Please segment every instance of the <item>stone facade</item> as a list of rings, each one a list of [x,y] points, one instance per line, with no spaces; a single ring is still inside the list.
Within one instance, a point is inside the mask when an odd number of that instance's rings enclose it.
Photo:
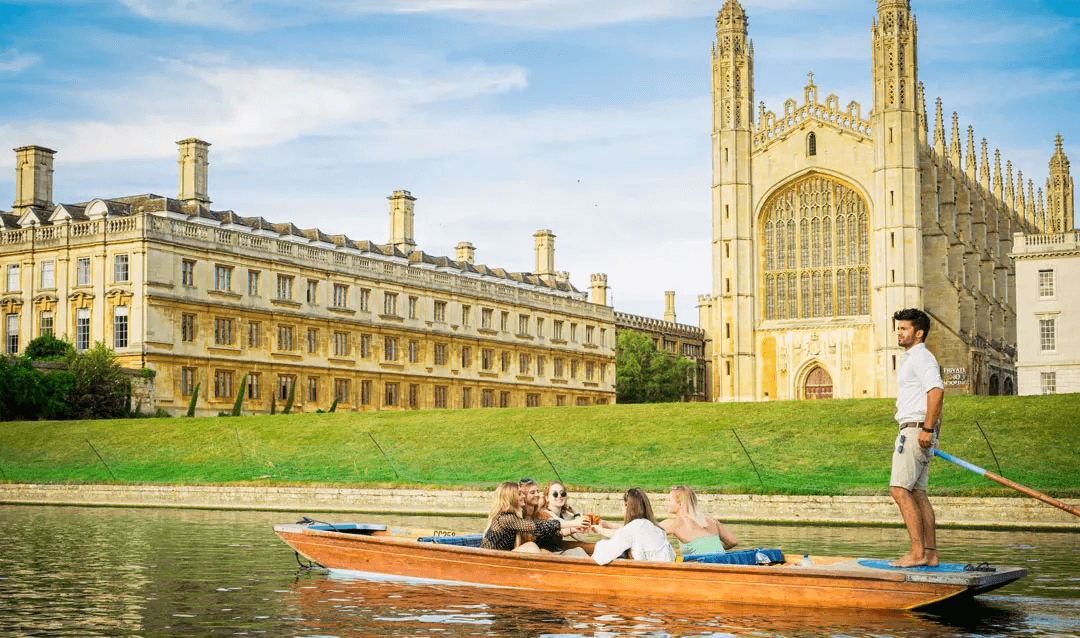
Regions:
[[[537,231],[535,262],[543,272],[513,272],[474,264],[472,244],[459,245],[456,260],[418,251],[412,235],[415,198],[406,190],[390,195],[390,242],[380,244],[210,208],[207,192],[208,143],[189,138],[179,144],[179,193],[176,199],[149,194],[52,205],[52,150],[37,147],[17,148],[17,197],[12,213],[0,213],[0,266],[6,281],[0,301],[6,352],[19,353],[30,340],[46,332],[67,336],[80,349],[101,340],[115,349],[122,367],[150,368],[157,374],[143,411],[163,407],[174,414],[184,412],[198,383],[200,415],[229,410],[246,379],[244,412],[268,412],[274,400],[280,410],[295,385],[294,411],[328,409],[336,397],[339,410],[588,405],[614,402],[614,321],[611,307],[587,302],[587,295],[570,284],[567,273],[554,271],[554,234],[549,230]]]
[[[1017,365],[1019,394],[1024,395],[1080,392],[1080,295],[1071,291],[1071,282],[1080,280],[1080,230],[1069,230],[1063,233],[1015,235],[1012,255],[1016,264],[1019,343]],[[1072,217],[1070,213],[1066,227],[1070,229]]]
[[[748,37],[747,16],[737,0],[727,0],[717,17],[717,38],[712,56],[714,96],[712,230],[713,290],[699,300],[699,324],[706,329],[713,372],[710,395],[721,401],[896,396],[896,370],[903,352],[897,345],[891,313],[905,307],[923,308],[934,320],[927,343],[946,372],[947,393],[995,394],[1015,388],[1017,286],[1011,254],[1014,232],[1040,232],[1052,222],[1029,180],[1025,197],[1023,177],[995,152],[992,161],[984,138],[977,153],[973,128],[961,135],[958,115],[952,115],[951,135],[945,129],[941,100],[937,101],[932,137],[917,67],[917,29],[909,0],[878,0],[871,47],[874,103],[865,115],[861,104],[822,94],[810,74],[800,100],[788,99],[778,113],[754,104],[753,46]],[[1051,169],[1047,201],[1071,221],[1072,193],[1066,162],[1064,174]]]

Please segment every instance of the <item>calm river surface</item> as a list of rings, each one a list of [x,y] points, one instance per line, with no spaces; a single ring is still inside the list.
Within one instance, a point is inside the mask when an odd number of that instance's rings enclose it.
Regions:
[[[760,637],[847,636],[1080,636],[1080,534],[942,530],[938,539],[945,561],[1024,565],[1030,570],[1027,578],[943,616],[920,613],[833,612],[742,607],[717,607],[593,602],[541,593],[338,579],[320,570],[299,571],[292,551],[271,532],[272,524],[297,521],[300,514],[195,510],[0,506],[0,636],[552,636],[749,636]],[[744,547],[781,546],[790,551],[869,557],[897,557],[906,547],[903,529],[756,526],[731,525]],[[367,522],[474,531],[483,526],[479,518],[365,516]],[[358,520],[354,515],[324,514],[312,517],[339,523]]]

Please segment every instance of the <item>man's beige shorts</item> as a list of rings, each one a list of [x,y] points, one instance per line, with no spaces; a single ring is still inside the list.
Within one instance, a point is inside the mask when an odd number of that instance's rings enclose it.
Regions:
[[[910,491],[918,490],[927,491],[930,461],[933,457],[933,446],[926,448],[921,447],[918,442],[919,435],[922,431],[919,426],[901,429],[897,435],[893,450],[890,486],[903,488]],[[934,434],[934,444],[936,445],[938,435]]]

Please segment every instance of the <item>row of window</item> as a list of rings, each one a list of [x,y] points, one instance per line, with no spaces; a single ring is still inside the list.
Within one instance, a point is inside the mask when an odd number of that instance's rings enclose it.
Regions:
[[[114,306],[112,315],[113,349],[127,348],[129,344],[129,306]],[[90,309],[80,307],[76,312],[75,334],[74,347],[78,350],[90,349],[91,341]],[[5,351],[10,354],[18,354],[20,345],[20,315],[16,313],[8,313],[5,318]],[[38,316],[38,335],[55,334],[54,322],[55,316],[53,311],[41,311]]]
[[[323,400],[334,400],[347,405],[374,405],[376,386],[372,380],[360,380],[356,389],[351,379],[341,378],[332,379],[332,393],[330,397],[323,396],[324,381],[321,377],[306,377],[306,385],[301,396],[309,402],[317,402]],[[386,407],[407,407],[413,409],[420,408],[420,384],[404,384],[397,382],[384,382],[381,391],[381,406]],[[213,396],[220,399],[233,399],[240,388],[234,388],[233,379],[238,373],[232,370],[215,370],[213,374]],[[498,390],[485,388],[480,390],[480,407],[511,407],[511,392]],[[287,401],[298,378],[294,375],[278,375],[273,390],[277,399]],[[195,368],[183,367],[180,374],[181,394],[188,397],[194,392],[197,372]],[[249,399],[261,399],[262,373],[247,373],[245,395]],[[434,408],[448,408],[449,386],[437,385],[432,388],[431,403]],[[473,388],[461,388],[461,408],[474,408]],[[537,393],[528,393],[525,400],[525,407],[538,407],[541,403],[541,395]],[[567,395],[555,395],[555,406],[566,406]],[[578,406],[590,405],[588,397],[576,397],[575,401]],[[596,398],[594,404],[607,404],[607,398]],[[358,388],[358,396],[352,394]]]
[[[39,289],[56,289],[56,274],[55,263],[52,259],[38,263],[39,279]],[[130,265],[129,254],[115,254],[113,258],[113,281],[121,283],[130,281]],[[76,260],[76,286],[87,286],[92,285],[91,257],[83,257]],[[20,264],[9,264],[6,268],[6,292],[17,292],[21,290],[22,284],[21,277],[22,269]]]
[[[399,302],[401,294],[393,292],[382,292],[382,315],[398,317],[403,308],[406,317],[413,319],[418,318],[419,297],[409,295],[404,297],[403,307]],[[518,313],[517,332],[518,336],[533,336],[546,337],[546,321],[544,317],[534,317],[529,314]],[[551,339],[578,342],[578,323],[553,320],[551,324]],[[214,265],[214,290],[221,292],[233,292],[233,266]],[[284,274],[276,274],[275,298],[282,301],[294,301],[294,285],[297,277]],[[350,309],[350,284],[332,283],[332,308]],[[594,326],[584,326],[584,344],[593,345],[604,343],[607,331],[601,327],[598,335]],[[194,286],[196,261],[184,259],[182,263],[181,279],[183,285]],[[262,272],[248,269],[247,292],[252,296],[260,295]],[[480,308],[480,329],[495,330],[496,322],[495,308]],[[307,279],[304,300],[310,304],[318,303],[321,280]],[[434,300],[432,308],[432,321],[447,322],[448,301]],[[358,310],[366,312],[371,311],[372,289],[360,287],[358,291]],[[474,313],[472,305],[461,304],[460,324],[466,327],[473,326]],[[510,311],[500,311],[498,318],[499,330],[507,333],[510,329]]]
[[[403,356],[410,363],[420,363],[421,342],[417,340],[405,340],[385,335],[382,339],[382,358],[386,361],[397,361]],[[215,318],[214,323],[214,344],[218,346],[235,346],[237,338],[237,320],[229,318]],[[543,355],[518,354],[517,373],[544,376],[547,360]],[[331,335],[330,343],[334,357],[349,357],[353,356],[354,334],[335,330]],[[297,327],[290,325],[278,325],[276,329],[276,343],[278,351],[293,351],[297,349]],[[579,361],[572,358],[567,365],[563,357],[553,357],[552,362],[553,378],[565,378],[568,370],[570,378],[578,378]],[[181,318],[181,338],[183,342],[195,342],[197,335],[196,314],[182,313]],[[262,322],[246,322],[246,343],[249,348],[262,347]],[[308,354],[318,354],[322,347],[322,330],[308,327],[304,344]],[[585,381],[593,381],[595,376],[602,382],[605,377],[606,365],[586,360],[583,367]],[[445,343],[433,343],[432,358],[435,365],[446,366],[450,358],[449,345]],[[492,348],[479,348],[481,370],[494,371],[496,367],[496,351]],[[358,344],[359,358],[366,359],[372,356],[372,334],[360,334]],[[470,368],[474,360],[474,347],[461,345],[459,352],[461,368]],[[512,354],[508,351],[500,351],[498,359],[502,372],[511,372]],[[398,344],[405,341],[405,351],[401,351]]]

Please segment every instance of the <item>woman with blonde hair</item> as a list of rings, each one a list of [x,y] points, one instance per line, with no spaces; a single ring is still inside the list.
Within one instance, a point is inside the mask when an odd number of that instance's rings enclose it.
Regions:
[[[508,481],[501,484],[495,493],[495,505],[489,517],[489,522],[480,547],[486,549],[512,550],[522,552],[538,553],[540,549],[535,542],[528,542],[516,547],[515,543],[518,533],[526,533],[538,536],[544,536],[564,530],[568,533],[581,530],[582,524],[578,522],[554,519],[539,521],[528,521],[521,518],[522,508],[519,499],[519,483]]]
[[[609,537],[596,543],[592,556],[596,563],[604,565],[621,556],[629,550],[631,559],[638,560],[665,562],[674,562],[676,557],[664,530],[660,528],[656,522],[651,504],[646,494],[639,488],[630,488],[623,495],[624,521],[622,526],[615,530],[599,525],[594,525],[591,531]]]
[[[738,539],[715,519],[700,512],[694,490],[687,486],[674,486],[670,492],[668,513],[674,516],[661,522],[659,526],[669,533],[675,535],[681,543],[680,551],[684,556],[694,554],[721,553],[738,545]]]

